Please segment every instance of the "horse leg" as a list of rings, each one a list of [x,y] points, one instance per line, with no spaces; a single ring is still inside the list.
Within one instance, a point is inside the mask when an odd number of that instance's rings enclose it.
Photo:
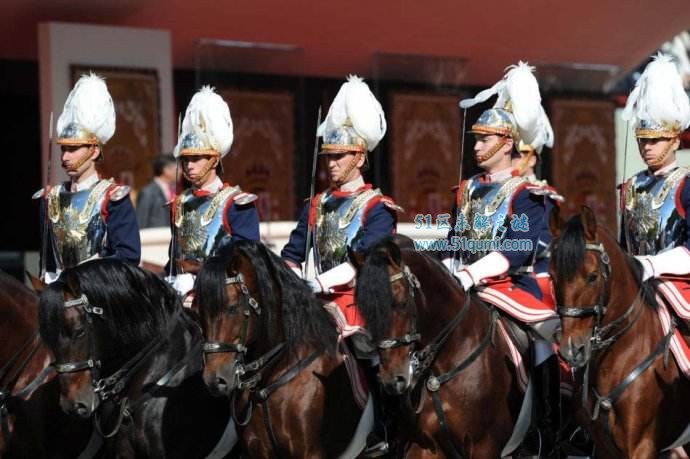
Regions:
[[[629,457],[632,459],[654,459],[658,458],[659,451],[657,446],[651,436],[645,436],[638,441],[635,445],[630,445],[630,453]]]

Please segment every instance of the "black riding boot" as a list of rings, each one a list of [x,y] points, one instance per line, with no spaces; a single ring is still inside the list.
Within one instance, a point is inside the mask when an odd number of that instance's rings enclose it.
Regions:
[[[537,402],[537,422],[536,424],[540,434],[541,444],[541,457],[558,457],[557,445],[558,445],[561,414],[560,397],[560,372],[556,355],[552,355],[538,366],[534,370],[535,382],[535,390]]]

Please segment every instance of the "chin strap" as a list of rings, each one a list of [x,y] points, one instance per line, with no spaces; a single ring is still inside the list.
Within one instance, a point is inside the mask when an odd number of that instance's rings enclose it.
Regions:
[[[665,151],[660,157],[653,161],[649,161],[649,167],[650,167],[654,168],[659,167],[663,164],[670,153],[674,150],[673,147],[673,141],[671,141],[667,147]]]
[[[500,139],[486,154],[479,157],[478,158],[478,164],[484,163],[484,162],[489,160],[490,159],[506,144],[506,140],[504,137],[500,137]]]
[[[212,161],[208,162],[204,169],[202,169],[202,173],[198,180],[194,180],[190,178],[183,166],[183,174],[184,178],[190,182],[195,185],[199,183],[199,184],[203,184],[205,182],[206,178],[209,174],[218,164],[219,160],[219,156],[214,156]]]
[[[348,165],[340,176],[335,182],[338,187],[346,183],[346,179],[355,167],[357,163],[361,157],[362,153],[358,151],[353,159]]]
[[[67,169],[69,171],[75,172],[76,171],[84,164],[88,161],[91,156],[94,153],[93,148],[96,145],[90,145],[90,146],[86,153],[79,159],[75,165]]]

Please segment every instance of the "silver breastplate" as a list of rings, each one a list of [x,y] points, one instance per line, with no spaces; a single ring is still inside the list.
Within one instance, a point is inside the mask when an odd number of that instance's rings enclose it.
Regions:
[[[686,221],[680,214],[676,206],[676,196],[679,186],[683,179],[690,171],[683,167],[678,167],[666,176],[657,176],[643,172],[639,173],[629,181],[625,189],[623,216],[623,222],[627,246],[627,250],[634,255],[653,255],[682,244],[686,241],[688,236]]]
[[[203,196],[195,196],[191,190],[186,190],[175,202],[175,215],[176,239],[179,250],[180,258],[199,261],[203,261],[210,256],[216,255],[219,249],[229,244],[231,240],[231,234],[227,232],[223,223],[226,203],[242,191],[237,187],[227,187],[214,194]]]
[[[464,189],[460,205],[458,209],[457,221],[460,225],[464,225],[464,229],[459,232],[460,236],[468,240],[481,241],[501,240],[505,238],[510,224],[510,207],[515,191],[526,182],[523,177],[513,177],[503,182],[491,183],[483,183],[476,177],[472,177]],[[468,250],[460,250],[460,256],[463,264],[470,264],[486,255],[491,250],[477,250],[473,252]]]
[[[101,255],[105,247],[107,234],[107,227],[101,215],[101,211],[107,191],[113,182],[109,180],[101,180],[89,189],[76,192],[68,192],[61,186],[53,188],[48,194],[48,216],[50,223],[50,235],[53,243],[56,266],[61,270],[73,267],[85,260],[96,255]]]
[[[362,235],[364,210],[368,202],[373,198],[382,194],[378,189],[374,190],[369,189],[353,196],[338,197],[328,193],[323,194],[316,210],[314,245],[316,267],[318,272],[322,273],[348,260],[348,248],[357,242]]]

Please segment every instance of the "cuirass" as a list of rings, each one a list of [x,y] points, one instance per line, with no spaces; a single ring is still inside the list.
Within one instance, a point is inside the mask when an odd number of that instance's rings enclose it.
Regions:
[[[314,238],[315,263],[318,272],[322,273],[348,260],[348,248],[355,244],[363,233],[363,223],[364,211],[368,202],[375,197],[382,195],[379,189],[373,190],[369,189],[357,194],[343,197],[339,197],[329,193],[323,193],[317,205]]]
[[[210,256],[216,255],[219,250],[231,242],[231,234],[226,231],[224,224],[224,212],[227,202],[242,191],[237,187],[226,187],[216,193],[203,196],[197,196],[189,189],[184,192],[175,200],[175,219],[174,224],[176,228],[175,232],[180,258],[199,261],[203,261]]]
[[[47,201],[48,205],[48,216],[50,223],[50,235],[53,243],[56,266],[61,270],[73,267],[85,260],[96,255],[101,256],[106,243],[107,233],[107,227],[101,215],[101,210],[108,190],[114,182],[105,179],[99,181],[91,188],[75,192],[69,192],[61,185],[50,190]]]
[[[501,240],[505,238],[510,224],[510,205],[516,190],[522,186],[526,181],[523,177],[514,177],[502,182],[488,183],[482,183],[478,177],[472,177],[468,182],[463,191],[461,204],[458,209],[457,222],[466,224],[464,230],[460,227],[459,236],[477,241],[482,240]],[[470,264],[486,255],[488,251],[475,251],[461,250],[460,254],[463,264]]]
[[[665,176],[656,176],[643,171],[629,180],[625,188],[623,216],[623,226],[626,238],[627,250],[634,255],[653,255],[682,244],[687,240],[687,225],[685,220],[678,211],[676,204],[676,196],[680,185],[683,179],[690,171],[683,167],[678,167]]]

